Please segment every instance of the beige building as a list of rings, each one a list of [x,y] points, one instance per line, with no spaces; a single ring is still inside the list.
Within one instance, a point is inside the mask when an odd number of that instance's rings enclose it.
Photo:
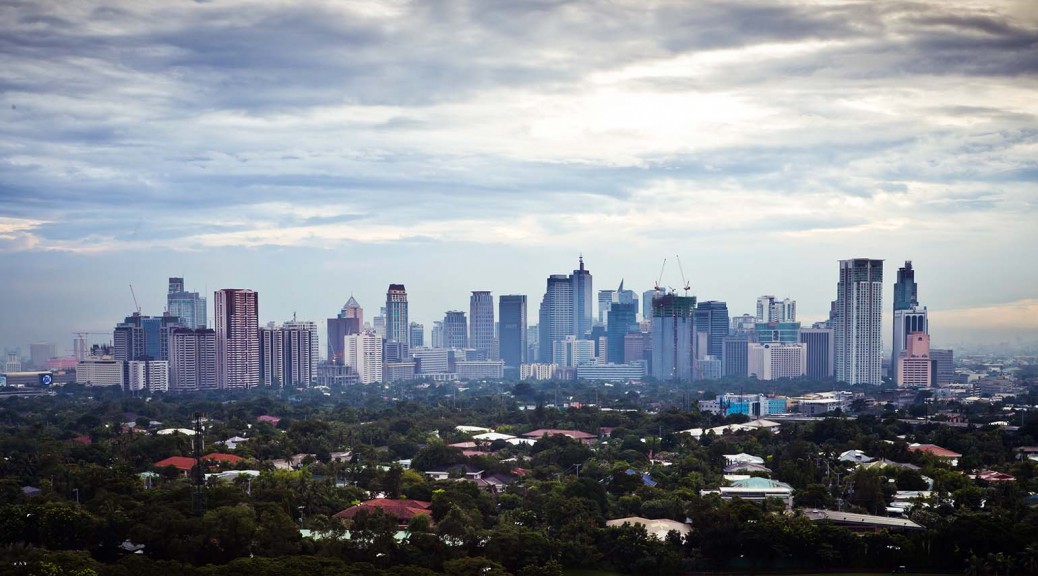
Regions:
[[[795,378],[805,375],[807,363],[807,345],[803,343],[770,343],[760,344],[751,342],[748,346],[748,376],[755,376],[760,380],[773,380],[781,378]]]
[[[897,370],[897,383],[899,387],[931,387],[933,380],[933,364],[930,354],[930,340],[929,335],[923,332],[912,332],[907,335],[905,348],[898,359]]]

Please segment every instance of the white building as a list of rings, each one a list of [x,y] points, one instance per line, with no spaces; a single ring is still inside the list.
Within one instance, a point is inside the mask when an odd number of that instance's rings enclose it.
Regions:
[[[445,373],[449,371],[448,349],[444,348],[432,348],[420,347],[411,349],[412,356],[416,361],[418,365],[418,374],[434,374]]]
[[[351,367],[358,376],[360,384],[370,384],[383,381],[382,338],[373,333],[346,335],[344,343],[344,364]]]
[[[637,381],[642,379],[646,374],[646,367],[644,361],[636,361],[628,364],[615,364],[611,363],[603,364],[586,364],[577,366],[577,378],[592,381],[605,381],[616,382]]]
[[[520,364],[520,380],[549,380],[553,378],[554,373],[558,367],[556,364],[532,363],[534,364]]]
[[[805,375],[807,362],[807,345],[802,343],[789,343],[785,344],[773,343],[762,344],[754,343],[748,343],[748,376],[754,376],[760,380],[773,380],[781,378],[795,378]]]
[[[459,360],[455,362],[455,371],[458,379],[499,379],[503,378],[504,360]]]
[[[833,313],[836,375],[837,380],[853,384],[881,385],[882,381],[881,337],[883,266],[883,260],[858,258],[840,261],[837,296]]]
[[[134,360],[127,363],[128,390],[132,392],[144,391],[149,392],[167,392],[169,388],[169,361],[156,361]]]
[[[76,382],[94,386],[124,386],[123,369],[123,362],[112,359],[87,359],[77,363],[76,372]]]
[[[553,342],[553,363],[560,367],[575,367],[585,364],[594,362],[595,358],[594,349],[594,341],[590,340],[579,340],[572,336],[567,336],[564,340]]]

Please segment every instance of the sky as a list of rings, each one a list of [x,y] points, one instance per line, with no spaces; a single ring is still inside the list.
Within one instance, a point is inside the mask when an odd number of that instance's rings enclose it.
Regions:
[[[581,254],[598,288],[683,286],[682,274],[700,299],[726,300],[732,313],[751,312],[759,294],[794,298],[802,321],[822,320],[835,294],[839,259],[862,257],[885,259],[884,309],[890,309],[895,269],[912,259],[935,346],[1038,342],[1038,4],[1031,0],[996,2],[956,1],[540,1],[132,1],[0,0],[0,346],[27,351],[30,341],[54,341],[60,353],[71,347],[73,331],[106,332],[135,309],[130,284],[144,314],[162,314],[168,276],[184,276],[188,289],[250,288],[259,292],[260,322],[309,319],[322,325],[354,294],[370,318],[384,302],[389,282],[407,285],[411,319],[429,326],[449,309],[467,310],[470,290],[528,294],[531,325],[549,274],[570,272]]]

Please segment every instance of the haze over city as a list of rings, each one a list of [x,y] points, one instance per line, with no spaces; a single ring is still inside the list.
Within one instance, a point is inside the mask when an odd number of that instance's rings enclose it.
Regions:
[[[858,257],[885,259],[884,312],[897,267],[912,259],[935,345],[1038,342],[1037,262],[1038,8],[1033,2],[675,3],[256,3],[221,1],[183,4],[8,2],[0,19],[5,64],[0,70],[0,265],[4,270],[0,347],[25,347],[34,340],[71,347],[72,331],[105,332],[135,309],[130,283],[145,314],[161,314],[169,276],[183,276],[192,291],[237,287],[259,291],[260,322],[332,317],[352,294],[373,317],[392,282],[407,285],[411,319],[429,326],[449,309],[466,309],[471,290],[526,294],[535,307],[549,274],[571,272],[582,253],[598,290],[625,284],[635,291],[651,290],[666,257],[662,285],[681,287],[677,253],[697,298],[726,300],[733,315],[751,311],[761,293],[796,299],[803,321],[823,320],[836,293],[837,260]]]

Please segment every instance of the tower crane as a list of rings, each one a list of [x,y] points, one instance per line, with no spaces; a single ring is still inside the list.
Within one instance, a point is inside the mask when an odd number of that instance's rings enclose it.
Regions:
[[[667,260],[668,259],[664,258],[658,278],[654,286],[654,290],[657,296],[659,296],[662,290],[660,283],[662,280],[662,276],[664,272]]]
[[[686,298],[690,290],[690,283],[687,281],[683,271],[683,268],[681,263],[680,256],[676,255],[676,257],[681,275],[683,284],[683,288]]]
[[[135,293],[133,289],[132,282],[129,286],[136,310],[137,314],[140,315],[141,311],[141,307],[140,307],[136,298]]]

